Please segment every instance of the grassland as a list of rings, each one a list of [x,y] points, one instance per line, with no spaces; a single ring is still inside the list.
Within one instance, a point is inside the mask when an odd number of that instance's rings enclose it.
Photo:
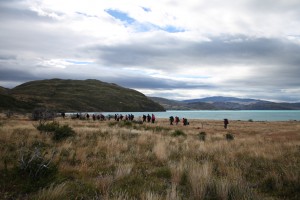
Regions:
[[[160,119],[154,124],[142,124],[126,122],[82,120],[74,120],[57,118],[56,121],[61,125],[68,125],[75,131],[75,135],[59,142],[51,139],[51,133],[39,132],[36,127],[39,123],[31,121],[25,116],[17,116],[7,119],[2,115],[0,123],[0,198],[5,199],[122,199],[140,199],[147,200],[166,199],[170,200],[189,199],[296,199],[300,199],[300,122],[296,121],[284,122],[265,122],[231,121],[228,129],[224,129],[221,121],[191,120],[189,126],[177,125],[170,126],[167,120]],[[36,170],[39,161],[44,162],[47,167],[42,171]],[[26,169],[22,168],[25,160],[28,165]]]

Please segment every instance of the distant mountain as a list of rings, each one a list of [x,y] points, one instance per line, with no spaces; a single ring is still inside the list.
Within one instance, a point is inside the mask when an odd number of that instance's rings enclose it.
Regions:
[[[244,99],[240,98],[230,97],[214,96],[216,97],[210,97],[199,99],[193,99],[181,101],[176,101],[177,110],[300,110],[300,103],[276,103],[268,101],[261,100],[255,99]],[[170,100],[161,98],[160,97],[158,101],[157,98],[152,97],[150,98],[165,107],[168,111],[170,107],[174,109],[174,104],[170,104]],[[171,100],[172,103],[175,102]]]
[[[2,110],[15,108],[18,110],[22,109],[25,110],[29,110],[35,107],[46,107],[57,111],[74,112],[111,112],[119,112],[123,111],[127,112],[140,111],[162,111],[166,110],[162,106],[146,97],[145,95],[137,91],[119,86],[115,84],[102,82],[97,80],[72,80],[53,79],[47,80],[33,81],[22,84],[8,91],[9,94],[4,96],[0,96],[0,109]]]
[[[173,100],[157,97],[147,97],[152,100],[153,100],[153,101],[158,103],[162,106],[167,110],[186,110],[190,109],[187,105],[186,107],[186,103],[179,101]]]
[[[208,97],[200,99],[198,99],[184,100],[183,102],[187,103],[204,102],[209,103],[226,102],[236,103],[243,104],[251,104],[259,102],[262,102],[262,100],[252,99],[246,99],[231,97],[215,96],[213,97]]]

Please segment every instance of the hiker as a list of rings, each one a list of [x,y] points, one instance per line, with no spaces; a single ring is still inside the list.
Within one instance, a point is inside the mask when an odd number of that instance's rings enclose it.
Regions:
[[[143,122],[146,122],[146,117],[147,119],[146,115],[143,115],[142,119],[143,117]]]
[[[151,117],[148,113],[147,118],[147,122],[149,123],[151,119]]]
[[[184,126],[189,125],[189,123],[186,118],[183,118],[183,124]]]
[[[86,116],[87,119],[89,120],[90,115],[87,113]]]
[[[134,119],[134,115],[132,114],[131,113],[129,119],[130,117],[130,121],[133,121]]]
[[[176,116],[175,119],[175,124],[178,125],[179,121],[180,121],[178,116]]]
[[[227,129],[227,126],[229,123],[228,119],[224,119],[224,128]]]
[[[100,120],[103,121],[105,120],[105,116],[102,114],[100,114]]]
[[[92,116],[94,122],[96,119],[96,115],[94,114]]]
[[[62,111],[61,115],[64,119],[65,117],[65,113],[63,112]]]
[[[80,117],[80,116],[77,112],[76,118],[79,119]]]
[[[155,115],[153,113],[151,119],[152,119],[152,123],[156,122],[155,121]]]
[[[173,125],[174,119],[174,117],[172,116],[169,117],[170,125]]]

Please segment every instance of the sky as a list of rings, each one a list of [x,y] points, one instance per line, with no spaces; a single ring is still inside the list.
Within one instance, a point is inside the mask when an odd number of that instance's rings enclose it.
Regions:
[[[68,79],[95,79],[138,90],[146,95],[178,100],[191,99],[215,96],[227,96],[268,100],[279,102],[300,102],[300,0],[290,0],[177,0],[126,0],[0,0],[0,86],[11,88],[28,81],[57,78]]]

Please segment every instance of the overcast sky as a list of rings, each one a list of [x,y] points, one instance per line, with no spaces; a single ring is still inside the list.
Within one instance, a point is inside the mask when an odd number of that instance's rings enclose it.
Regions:
[[[96,79],[135,89],[147,95],[180,100],[220,95],[279,101],[300,102],[300,0],[200,0],[161,0],[157,1],[149,0],[12,0],[0,0],[0,85],[9,88],[28,81],[54,78],[73,79]]]

